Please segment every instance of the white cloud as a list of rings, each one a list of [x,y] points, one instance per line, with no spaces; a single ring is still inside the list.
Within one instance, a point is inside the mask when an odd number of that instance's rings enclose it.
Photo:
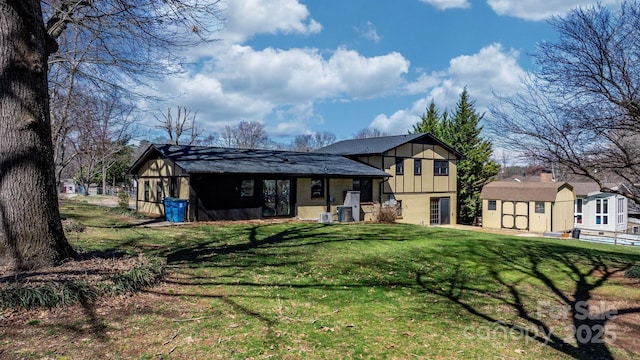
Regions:
[[[366,25],[367,26],[365,26],[361,28],[356,28],[356,30],[362,37],[375,43],[381,42],[382,38],[378,33],[374,25],[369,20]]]
[[[209,125],[209,127],[216,129],[220,127],[247,119],[258,120],[267,115],[273,109],[273,104],[269,101],[262,99],[257,99],[249,95],[238,92],[225,91],[222,84],[214,77],[203,74],[199,74],[189,78],[174,78],[165,84],[165,94],[175,94],[172,103],[176,105],[184,106],[193,111],[198,111],[198,120]]]
[[[431,87],[428,95],[414,102],[410,109],[402,109],[389,116],[382,114],[377,116],[369,126],[391,134],[400,134],[404,133],[417,123],[432,99],[441,111],[448,110],[452,112],[462,90],[466,86],[472,100],[476,102],[476,110],[483,113],[493,99],[492,92],[503,94],[511,94],[518,90],[525,72],[517,63],[518,52],[514,50],[505,51],[500,44],[492,44],[481,49],[478,53],[471,55],[461,55],[451,60],[448,69],[444,72],[429,76],[425,75],[423,80],[419,79],[418,83],[430,83],[437,80],[437,84]]]
[[[352,50],[338,49],[329,60],[326,65],[326,76],[329,78],[337,77],[341,83],[336,90],[340,90],[341,92],[354,98],[371,98],[383,95],[396,90],[402,81],[402,76],[408,72],[409,66],[409,61],[405,59],[402,55],[396,52],[381,56],[369,57],[365,57]]]
[[[294,104],[311,100],[344,96],[355,98],[368,98],[382,95],[395,89],[402,82],[402,75],[408,71],[409,62],[397,53],[366,58],[353,50],[337,49],[326,61],[317,49],[298,49],[284,50],[269,48],[258,51],[246,46],[234,45],[216,59],[210,74],[221,82],[227,91],[238,91],[256,98],[268,99],[276,103]]]
[[[338,48],[326,58],[316,49],[297,49],[285,50],[269,48],[257,50],[247,46],[234,45],[228,47],[200,67],[198,73],[171,80],[165,84],[165,93],[171,92],[182,96],[183,102],[176,98],[175,103],[199,111],[199,118],[211,128],[218,128],[223,125],[243,120],[262,121],[269,117],[284,125],[264,124],[275,133],[291,135],[293,124],[299,124],[299,133],[308,129],[305,123],[321,121],[313,112],[313,104],[318,101],[329,100],[374,98],[392,93],[401,87],[410,64],[401,54],[395,52],[380,56],[366,57],[353,50]]]
[[[416,81],[410,83],[406,85],[406,93],[411,95],[416,94],[424,93],[429,89],[439,84],[441,75],[443,74],[434,73],[430,74],[421,74]]]
[[[194,111],[198,110],[198,120],[210,131],[219,130],[222,126],[237,123],[243,120],[263,122],[271,135],[297,135],[324,121],[314,111],[314,104],[323,101],[350,101],[360,99],[380,97],[395,92],[405,84],[404,75],[408,72],[409,62],[401,54],[394,52],[377,56],[365,56],[353,50],[342,48],[332,50],[309,48],[277,49],[273,48],[255,49],[242,43],[256,34],[297,34],[307,35],[319,32],[323,27],[312,18],[306,6],[297,0],[225,0],[226,28],[218,34],[221,41],[192,50],[184,55],[194,63],[190,73],[177,78],[168,79],[158,86],[158,94],[169,94],[173,105],[185,106]],[[373,24],[368,22],[361,35],[373,41],[381,40]]]
[[[468,0],[420,0],[423,2],[431,5],[438,9],[443,10],[455,8],[468,8],[471,6]]]
[[[397,111],[389,117],[383,114],[376,116],[368,128],[376,128],[390,135],[406,134],[408,130],[412,129],[412,126],[420,121],[420,116],[425,112],[428,102],[426,98],[423,98],[413,103],[410,109],[404,109]]]
[[[313,103],[311,102],[291,106],[285,107],[275,110],[275,117],[278,122],[274,125],[270,125],[267,129],[268,133],[276,137],[290,137],[292,135],[312,133],[308,125],[316,125],[324,123],[324,119],[314,113]]]
[[[266,33],[273,34],[279,33],[290,34],[294,33],[301,34],[313,34],[321,31],[322,25],[310,17],[307,7],[296,0],[226,0],[226,29],[220,33],[220,37],[229,43],[241,43],[254,35]]]
[[[557,0],[551,1],[529,0],[487,0],[488,5],[499,15],[505,15],[524,19],[537,21],[547,19],[555,15],[561,16],[566,14],[571,10],[579,6],[586,6],[595,5],[597,1],[581,0]],[[604,5],[609,5],[620,4],[621,0],[601,0],[600,3]]]
[[[432,91],[432,96],[437,103],[445,104],[449,108],[453,107],[462,89],[467,85],[469,93],[477,102],[478,107],[486,107],[492,99],[492,91],[500,93],[508,93],[520,86],[522,78],[526,72],[517,64],[518,52],[514,50],[505,51],[500,44],[492,44],[481,49],[478,53],[471,55],[462,55],[451,60],[448,72],[449,79]]]

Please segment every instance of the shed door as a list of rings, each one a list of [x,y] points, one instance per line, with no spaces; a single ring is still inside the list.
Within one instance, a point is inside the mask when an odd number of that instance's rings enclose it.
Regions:
[[[527,202],[507,201],[503,201],[502,206],[502,222],[501,227],[504,228],[522,230],[529,230],[529,205]]]

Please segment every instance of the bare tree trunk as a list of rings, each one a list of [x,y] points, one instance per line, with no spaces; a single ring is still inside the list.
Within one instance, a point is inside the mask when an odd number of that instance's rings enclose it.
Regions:
[[[106,189],[107,187],[107,182],[106,178],[107,174],[107,169],[106,162],[103,160],[101,164],[102,168],[101,170],[102,178],[102,193],[103,195],[107,195]]]
[[[47,73],[48,41],[42,19],[40,0],[0,0],[0,264],[22,269],[52,265],[76,254],[66,240],[61,223],[56,192],[55,177],[48,96]]]

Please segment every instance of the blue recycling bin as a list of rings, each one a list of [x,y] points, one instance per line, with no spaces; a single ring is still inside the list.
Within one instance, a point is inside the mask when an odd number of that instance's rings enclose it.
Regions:
[[[182,222],[185,220],[186,210],[187,208],[188,200],[180,199],[173,199],[173,203],[172,210],[173,210],[172,215],[173,216],[171,222]]]
[[[163,200],[164,209],[165,213],[165,217],[166,221],[170,221],[170,223],[175,216],[175,206],[174,199],[170,197],[165,197]]]
[[[166,197],[163,199],[165,214],[166,221],[173,222],[183,222],[185,219],[188,200],[181,199],[169,197]]]

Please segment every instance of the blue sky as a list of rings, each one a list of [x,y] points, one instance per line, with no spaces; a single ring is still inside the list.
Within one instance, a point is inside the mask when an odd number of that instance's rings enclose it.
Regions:
[[[219,41],[190,51],[187,55],[192,64],[182,76],[168,79],[157,85],[158,92],[173,99],[169,104],[146,104],[159,112],[169,106],[184,106],[198,112],[197,124],[207,132],[218,131],[226,125],[234,125],[243,120],[261,122],[273,140],[287,144],[296,135],[325,131],[334,133],[339,140],[351,138],[362,128],[376,128],[390,134],[404,134],[418,121],[432,99],[440,110],[453,109],[461,91],[466,86],[479,111],[485,111],[493,100],[492,92],[507,95],[517,92],[522,77],[533,68],[531,53],[538,42],[555,39],[555,33],[545,20],[554,15],[563,15],[576,6],[594,5],[595,1],[572,0],[224,0],[225,29],[215,34]],[[618,5],[621,0],[602,0],[602,4]]]

